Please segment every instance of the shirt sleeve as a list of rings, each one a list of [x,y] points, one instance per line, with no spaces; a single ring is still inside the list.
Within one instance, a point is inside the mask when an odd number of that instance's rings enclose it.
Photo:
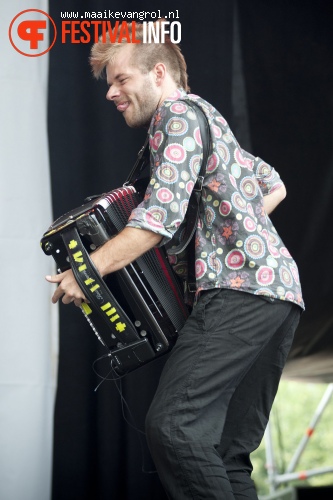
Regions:
[[[255,157],[251,154],[243,150],[242,149],[242,154],[245,159],[253,170],[263,196],[267,196],[277,189],[284,185],[278,173],[272,166],[265,162],[259,157]]]
[[[167,243],[173,236],[184,220],[189,200],[191,194],[199,172],[202,159],[202,145],[200,131],[196,115],[192,108],[182,101],[167,102],[154,116],[149,133],[150,159],[152,170],[151,178],[143,200],[131,214],[127,226],[149,230],[164,236],[160,245]]]

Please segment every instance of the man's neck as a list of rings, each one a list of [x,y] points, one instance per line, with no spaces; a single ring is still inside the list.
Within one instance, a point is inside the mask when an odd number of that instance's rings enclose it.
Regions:
[[[178,88],[176,83],[170,77],[164,82],[163,86],[160,99],[159,100],[157,108],[159,108],[167,98],[173,94],[177,89]]]

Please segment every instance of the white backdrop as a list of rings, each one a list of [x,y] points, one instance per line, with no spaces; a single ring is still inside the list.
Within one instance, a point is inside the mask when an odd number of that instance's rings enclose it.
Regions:
[[[51,288],[44,280],[45,275],[54,272],[51,258],[44,256],[39,245],[39,239],[52,221],[47,138],[47,88],[48,56],[34,57],[25,57],[14,50],[9,41],[8,28],[11,21],[20,11],[30,8],[48,11],[48,0],[34,0],[28,6],[26,0],[1,1],[0,12],[0,47],[1,51],[0,82],[0,241],[1,248],[0,323],[0,500],[46,500],[50,498],[53,413],[57,359],[57,308],[50,304]]]

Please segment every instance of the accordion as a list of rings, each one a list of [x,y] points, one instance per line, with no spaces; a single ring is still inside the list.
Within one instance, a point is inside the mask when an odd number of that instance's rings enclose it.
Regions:
[[[185,303],[181,285],[170,265],[164,247],[154,248],[129,265],[103,279],[95,269],[89,254],[121,231],[125,226],[132,211],[141,200],[134,186],[128,185],[114,190],[93,199],[57,219],[44,234],[41,241],[41,246],[45,254],[53,256],[59,273],[71,268],[77,281],[89,302],[82,304],[81,308],[92,329],[104,347],[108,349],[113,369],[121,375],[133,370],[171,350],[177,338],[177,334],[187,319],[189,312]]]

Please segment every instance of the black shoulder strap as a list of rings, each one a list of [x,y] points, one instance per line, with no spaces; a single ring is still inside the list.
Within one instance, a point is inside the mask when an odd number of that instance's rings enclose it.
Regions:
[[[145,142],[142,147],[138,153],[138,156],[136,161],[133,167],[124,184],[125,187],[125,185],[134,184],[137,180],[145,167],[149,158],[149,149],[148,145],[149,141],[149,136],[147,133],[147,138],[146,136]]]
[[[195,101],[184,99],[187,104],[195,108],[200,130],[203,147],[203,155],[199,174],[191,195],[189,201],[186,217],[186,226],[182,241],[178,246],[174,247],[168,248],[168,253],[171,254],[176,255],[185,250],[195,233],[199,214],[199,209],[204,177],[209,156],[211,147],[210,140],[210,130],[208,120],[205,114],[199,105]]]

